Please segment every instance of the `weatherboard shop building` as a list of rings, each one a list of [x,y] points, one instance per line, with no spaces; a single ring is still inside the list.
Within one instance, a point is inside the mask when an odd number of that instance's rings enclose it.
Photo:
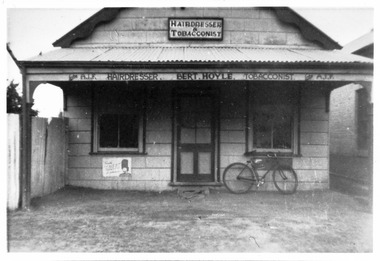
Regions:
[[[69,151],[66,181],[68,185],[105,189],[169,190],[179,186],[199,185],[220,187],[223,170],[232,162],[247,160],[245,153],[254,150],[264,153],[272,151],[291,157],[290,162],[299,176],[299,190],[325,189],[329,187],[329,94],[334,89],[353,82],[371,86],[373,63],[371,59],[341,52],[339,45],[291,9],[282,7],[270,8],[104,8],[52,44],[60,49],[23,61],[25,101],[30,105],[34,89],[41,83],[49,83],[61,87],[64,93],[65,113],[69,123]],[[23,144],[27,149],[22,156],[24,178],[30,174],[30,123],[25,119]],[[265,189],[273,189],[269,181]]]

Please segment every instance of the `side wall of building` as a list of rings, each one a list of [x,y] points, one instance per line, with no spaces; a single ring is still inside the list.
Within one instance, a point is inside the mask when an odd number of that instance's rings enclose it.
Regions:
[[[348,156],[358,156],[357,135],[357,126],[356,97],[356,91],[362,87],[360,85],[350,84],[332,91],[330,102],[331,106],[330,115],[330,151],[332,154],[336,154]]]

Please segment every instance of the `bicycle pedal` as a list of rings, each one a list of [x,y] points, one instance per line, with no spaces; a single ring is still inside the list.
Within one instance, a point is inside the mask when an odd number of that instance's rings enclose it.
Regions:
[[[264,181],[259,181],[257,185],[257,187],[259,187],[264,184]]]

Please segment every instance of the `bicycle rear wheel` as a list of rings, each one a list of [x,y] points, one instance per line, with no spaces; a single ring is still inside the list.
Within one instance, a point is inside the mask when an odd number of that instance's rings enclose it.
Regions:
[[[233,163],[226,168],[223,174],[223,181],[227,189],[232,193],[237,194],[241,194],[245,193],[255,184],[256,180],[252,170],[250,169],[248,165],[241,163]]]
[[[278,191],[282,193],[283,194],[294,194],[298,186],[298,180],[297,175],[293,168],[289,166],[284,165],[280,165],[273,173],[273,180],[274,184]]]

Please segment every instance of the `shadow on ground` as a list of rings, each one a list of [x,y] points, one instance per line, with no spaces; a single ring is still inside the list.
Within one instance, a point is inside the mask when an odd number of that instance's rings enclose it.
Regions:
[[[203,197],[196,197],[190,200],[181,198],[174,192],[155,193],[151,192],[107,191],[67,187],[51,195],[32,200],[32,210],[8,212],[8,249],[12,252],[134,252],[288,252],[372,252],[372,215],[368,208],[350,196],[331,191],[301,192],[286,197],[276,192],[253,192],[241,195],[234,195],[221,190],[212,190],[210,194]]]

